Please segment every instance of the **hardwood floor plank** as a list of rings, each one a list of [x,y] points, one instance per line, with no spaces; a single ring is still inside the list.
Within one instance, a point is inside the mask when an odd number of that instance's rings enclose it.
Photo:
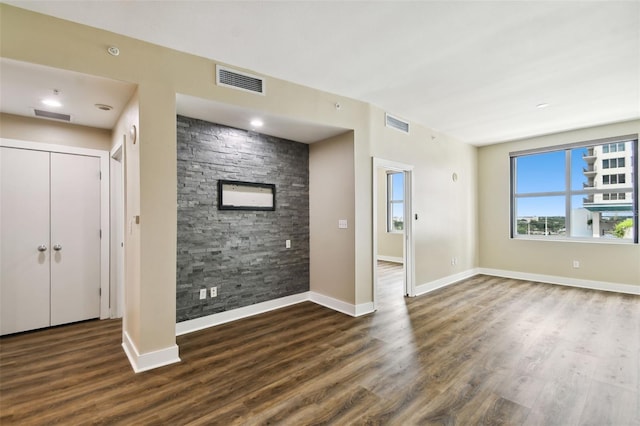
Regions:
[[[528,426],[539,425],[556,425],[560,426],[581,424],[579,422],[586,403],[587,397],[592,380],[585,377],[575,376],[570,379],[565,378],[561,379],[548,381],[539,395],[532,407],[529,415],[524,424]]]
[[[308,302],[178,337],[181,363],[134,375],[121,348],[121,322],[114,320],[86,322],[0,338],[0,425],[90,424],[237,425],[270,424],[287,425],[316,424],[422,424],[488,425],[605,424],[640,426],[640,297],[479,275],[415,299],[403,297],[401,265],[379,261],[379,311],[356,319]]]
[[[629,425],[636,426],[640,425],[640,418],[637,411],[633,409],[637,406],[637,394],[627,389],[605,383],[597,383],[597,385],[592,386],[586,401],[584,410],[581,417],[580,424],[584,425],[601,426],[606,426]]]

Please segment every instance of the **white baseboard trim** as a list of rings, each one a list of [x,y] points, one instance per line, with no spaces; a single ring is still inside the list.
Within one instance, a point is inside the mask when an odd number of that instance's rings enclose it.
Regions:
[[[582,288],[615,292],[636,295],[640,295],[640,286],[628,284],[604,282],[600,281],[588,280],[546,275],[521,272],[502,270],[487,268],[478,268],[476,273],[508,278],[531,281]]]
[[[179,357],[179,348],[175,344],[169,347],[159,350],[142,354],[139,353],[135,345],[126,331],[124,330],[122,346],[135,373],[139,373],[145,371],[153,369],[181,361]]]
[[[355,305],[315,292],[310,292],[309,300],[317,304],[353,317],[359,317],[371,313],[375,311],[373,302],[369,302],[361,304]]]
[[[177,323],[176,326],[176,336],[186,334],[263,313],[306,301],[310,301],[333,310],[355,317],[368,314],[374,311],[372,302],[356,305],[351,304],[314,292],[306,292],[256,304],[198,318]]]
[[[390,262],[404,264],[404,259],[401,257],[388,256],[382,255],[378,255],[377,258],[377,260],[385,261]]]
[[[355,305],[355,317],[357,317],[369,314],[375,312],[374,304],[373,302],[369,302],[367,303],[366,303]]]
[[[297,294],[238,308],[198,318],[177,323],[176,326],[176,334],[177,336],[197,331],[214,326],[238,320],[244,318],[263,313],[295,304],[310,300],[308,291],[303,293]]]
[[[434,291],[438,289],[443,288],[465,279],[470,278],[478,274],[478,269],[475,268],[452,275],[448,276],[423,284],[416,286],[416,290],[415,295],[417,296],[425,294]]]

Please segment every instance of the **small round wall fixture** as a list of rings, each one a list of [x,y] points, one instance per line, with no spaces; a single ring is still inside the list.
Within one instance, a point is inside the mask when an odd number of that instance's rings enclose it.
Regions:
[[[452,180],[453,182],[457,182],[458,178],[458,175],[455,171],[452,175]]]
[[[136,144],[137,138],[137,128],[135,124],[133,125],[131,125],[129,133],[133,144]]]
[[[109,46],[107,50],[110,55],[115,56],[119,56],[120,52],[119,48],[115,46]]]

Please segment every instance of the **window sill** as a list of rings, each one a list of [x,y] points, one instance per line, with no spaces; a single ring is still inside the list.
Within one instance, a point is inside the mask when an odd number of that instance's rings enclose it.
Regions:
[[[626,239],[600,238],[581,238],[546,237],[542,236],[538,237],[534,236],[516,236],[510,238],[511,240],[530,241],[540,241],[559,242],[576,243],[599,244],[622,245],[638,245],[632,241],[634,240]]]

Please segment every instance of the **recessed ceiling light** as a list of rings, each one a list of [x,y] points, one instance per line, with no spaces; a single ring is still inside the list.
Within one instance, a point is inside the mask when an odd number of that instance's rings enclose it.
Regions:
[[[546,108],[550,105],[547,103],[541,103],[535,106],[537,107],[535,108],[542,109]]]
[[[110,111],[114,108],[112,106],[104,104],[95,104],[95,107],[101,110],[106,111]]]
[[[55,99],[49,98],[42,100],[42,103],[50,107],[61,107],[62,105],[62,103]]]
[[[250,123],[252,127],[262,127],[264,123],[263,122],[262,120],[258,119],[253,119]]]

